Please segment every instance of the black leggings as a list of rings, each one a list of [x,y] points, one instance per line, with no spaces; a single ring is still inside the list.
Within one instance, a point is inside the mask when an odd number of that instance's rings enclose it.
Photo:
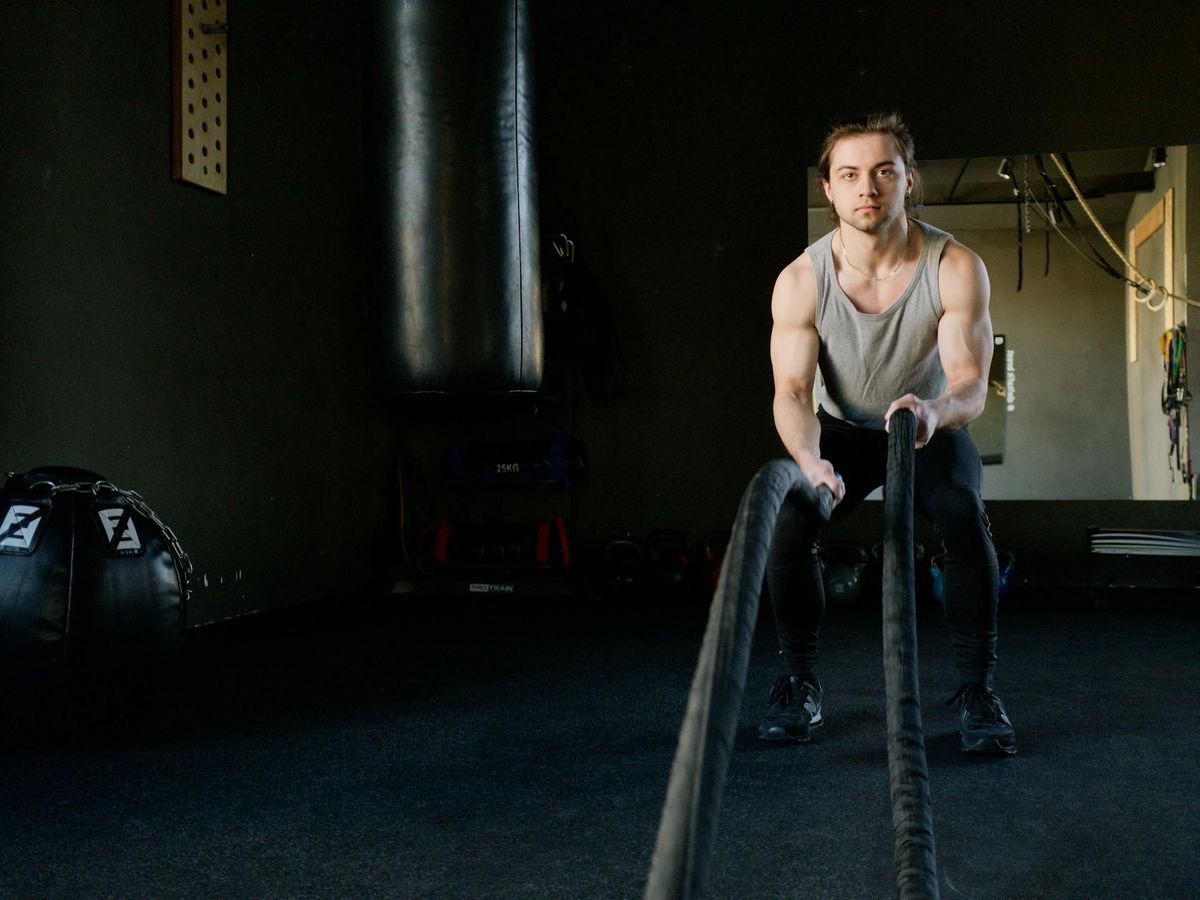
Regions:
[[[982,469],[978,453],[966,429],[937,431],[930,443],[915,452],[914,511],[933,521],[945,547],[944,582],[945,610],[951,631],[956,665],[964,681],[989,683],[996,663],[998,567],[989,525],[980,495]],[[768,587],[784,663],[790,675],[815,676],[820,625],[824,614],[825,600],[817,552],[819,529],[814,526],[812,514],[789,498],[781,509],[768,561]],[[846,517],[867,495],[886,481],[887,433],[860,428],[837,419],[821,409],[818,413],[821,425],[821,456],[832,463],[845,482],[846,496],[834,511],[834,522]]]

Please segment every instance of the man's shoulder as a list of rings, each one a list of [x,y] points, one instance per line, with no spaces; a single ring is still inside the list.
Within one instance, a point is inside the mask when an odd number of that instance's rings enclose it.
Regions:
[[[780,274],[779,278],[788,280],[797,279],[804,281],[810,281],[815,277],[819,277],[824,268],[829,265],[830,249],[834,237],[837,232],[834,228],[808,245],[802,253],[784,268]]]
[[[809,249],[805,249],[801,254],[784,267],[780,274],[780,278],[786,277],[791,278],[798,277],[807,272],[810,276],[813,271],[813,262]]]
[[[948,276],[964,278],[977,278],[984,268],[983,262],[980,256],[964,244],[952,237],[948,237],[943,248],[940,263],[940,273],[943,277]]]
[[[980,256],[957,240],[949,239],[943,250],[938,272],[939,288],[943,307],[948,309],[976,307],[981,301],[986,308],[990,287],[986,268]]]
[[[776,294],[783,292],[789,293],[808,290],[815,284],[815,278],[813,261],[808,248],[781,270],[777,277],[775,287]]]
[[[777,278],[772,297],[772,307],[774,316],[777,322],[801,319],[806,320],[811,319],[816,297],[816,280],[812,261],[807,250],[782,269]]]

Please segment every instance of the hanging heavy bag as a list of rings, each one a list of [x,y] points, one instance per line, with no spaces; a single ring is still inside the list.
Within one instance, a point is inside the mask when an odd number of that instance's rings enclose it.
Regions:
[[[34,678],[78,672],[132,674],[148,671],[169,660],[181,646],[192,566],[175,536],[136,492],[123,490],[93,472],[69,467],[46,467],[10,476],[0,492],[0,669]]]

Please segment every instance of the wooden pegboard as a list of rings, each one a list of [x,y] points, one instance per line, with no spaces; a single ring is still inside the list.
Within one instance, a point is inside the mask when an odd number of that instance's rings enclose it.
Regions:
[[[228,104],[227,63],[228,0],[172,0],[173,91],[172,177],[217,193],[225,194],[227,181],[227,108]]]

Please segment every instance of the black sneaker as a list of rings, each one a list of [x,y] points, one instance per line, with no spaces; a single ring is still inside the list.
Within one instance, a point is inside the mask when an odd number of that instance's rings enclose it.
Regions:
[[[967,682],[963,684],[946,705],[958,703],[959,723],[961,738],[961,747],[964,752],[1013,755],[1017,752],[1014,729],[1001,700],[991,688],[983,684]]]
[[[759,737],[766,740],[793,741],[802,742],[810,740],[813,730],[823,725],[821,704],[822,692],[819,683],[814,684],[808,680],[803,681],[796,675],[785,675],[776,680],[770,691],[768,709],[759,727]]]

